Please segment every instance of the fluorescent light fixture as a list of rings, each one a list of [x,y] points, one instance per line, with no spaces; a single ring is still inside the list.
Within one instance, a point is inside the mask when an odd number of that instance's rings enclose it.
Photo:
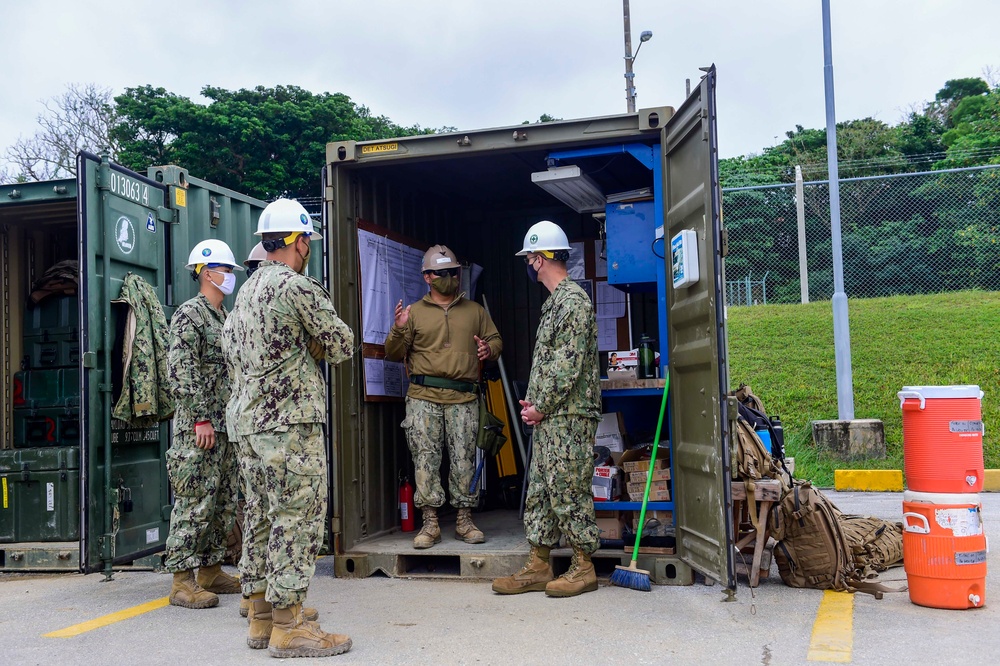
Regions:
[[[546,171],[531,173],[532,182],[544,189],[549,193],[579,213],[604,212],[606,203],[606,198],[595,182],[582,172],[578,166],[572,165],[551,168]]]

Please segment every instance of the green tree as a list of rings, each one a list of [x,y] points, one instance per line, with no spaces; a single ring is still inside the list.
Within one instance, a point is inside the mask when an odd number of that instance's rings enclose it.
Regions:
[[[936,169],[955,168],[987,164],[1000,164],[1000,89],[985,95],[974,98],[967,98],[957,105],[952,115],[955,120],[954,126],[943,135],[942,140],[947,146],[946,158],[935,164]]]
[[[948,80],[935,96],[934,102],[927,106],[926,113],[936,116],[948,130],[952,127],[952,113],[964,98],[987,94],[990,89],[986,82],[977,77],[964,78]]]
[[[400,127],[384,116],[374,116],[368,108],[353,103],[348,96],[338,93],[313,93],[295,86],[259,87],[232,91],[212,86],[203,87],[202,94],[210,103],[203,105],[159,88],[145,86],[128,89],[115,99],[121,120],[113,131],[121,146],[120,157],[122,164],[140,170],[151,164],[173,163],[186,168],[199,177],[229,188],[264,199],[272,199],[278,196],[313,196],[319,193],[319,173],[325,159],[325,145],[331,141],[350,139],[358,141],[424,133],[420,126]]]

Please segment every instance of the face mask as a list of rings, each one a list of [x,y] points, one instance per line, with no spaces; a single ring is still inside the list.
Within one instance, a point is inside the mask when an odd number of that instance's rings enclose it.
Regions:
[[[300,256],[302,259],[302,264],[300,269],[298,272],[303,275],[307,275],[308,263],[311,253],[311,248],[304,255],[300,254]]]
[[[235,288],[236,282],[236,276],[231,273],[218,273],[223,275],[223,282],[221,285],[217,284],[212,279],[212,284],[216,286],[223,294],[228,295],[232,294]]]
[[[538,271],[534,267],[534,261],[526,265],[527,274],[529,278],[532,282],[537,282],[538,278]]]
[[[431,284],[434,289],[440,293],[447,296],[453,295],[457,292],[459,285],[459,281],[457,277],[450,276],[446,277],[434,277]]]

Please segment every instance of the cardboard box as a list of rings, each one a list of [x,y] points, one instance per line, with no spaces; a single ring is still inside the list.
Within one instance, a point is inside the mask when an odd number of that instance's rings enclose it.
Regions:
[[[613,351],[607,354],[605,365],[605,369],[609,377],[622,377],[622,375],[612,373],[619,372],[633,372],[633,376],[638,364],[638,349],[633,350]]]
[[[621,459],[621,466],[626,473],[641,472],[647,472],[649,468],[649,452],[644,449],[633,449],[625,452]],[[660,444],[655,465],[655,469],[669,469],[669,444],[665,441]]]
[[[592,480],[592,492],[594,501],[612,501],[620,499],[622,487],[620,468],[609,466],[599,466],[594,468]]]
[[[626,432],[623,416],[620,412],[611,412],[603,414],[602,422],[598,425],[597,432],[595,438],[595,446],[605,446],[613,452],[619,452],[624,451]]]
[[[671,494],[669,489],[665,490],[655,490],[651,488],[649,495],[649,502],[665,502],[671,500]],[[629,501],[640,502],[643,500],[644,490],[644,484],[643,487],[637,491],[627,493]]]
[[[597,525],[600,531],[600,538],[608,540],[617,540],[622,539],[622,524],[619,512],[615,511],[596,511],[596,517]]]
[[[661,467],[658,465],[653,471],[652,479],[654,482],[659,481],[666,481],[671,479],[671,471],[669,467]],[[649,471],[635,471],[628,474],[628,483],[634,483],[638,482],[645,483]]]
[[[645,517],[645,522],[646,528],[642,535],[643,537],[652,536],[665,536],[673,533],[673,518],[672,511],[647,511]],[[638,533],[638,524],[639,512],[633,512],[632,525],[633,533]],[[650,521],[657,521],[658,523],[654,523]]]
[[[629,482],[627,485],[627,491],[631,497],[635,493],[639,493],[640,499],[644,492],[646,484],[645,480],[638,482]],[[669,480],[653,481],[650,488],[650,496],[652,497],[654,493],[665,491],[669,493],[670,489]]]

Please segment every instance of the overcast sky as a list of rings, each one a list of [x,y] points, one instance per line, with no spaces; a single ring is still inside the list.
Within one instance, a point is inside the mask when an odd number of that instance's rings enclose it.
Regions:
[[[33,132],[41,100],[60,94],[68,83],[94,83],[120,90],[148,83],[197,100],[204,84],[230,88],[292,84],[316,92],[339,92],[402,125],[472,129],[516,124],[546,114],[565,119],[625,113],[622,4],[619,0],[355,0],[214,0],[100,3],[69,0],[3,2],[0,59],[0,149]],[[633,45],[644,29],[655,33],[635,59],[638,107],[681,104],[687,77],[697,83],[700,67],[715,63],[718,69],[718,122],[722,157],[759,152],[797,124],[817,128],[825,125],[821,0],[631,0]],[[896,125],[914,104],[929,100],[947,79],[982,75],[986,66],[1000,67],[1000,3],[993,0],[832,0],[833,50],[838,121],[869,116]]]

